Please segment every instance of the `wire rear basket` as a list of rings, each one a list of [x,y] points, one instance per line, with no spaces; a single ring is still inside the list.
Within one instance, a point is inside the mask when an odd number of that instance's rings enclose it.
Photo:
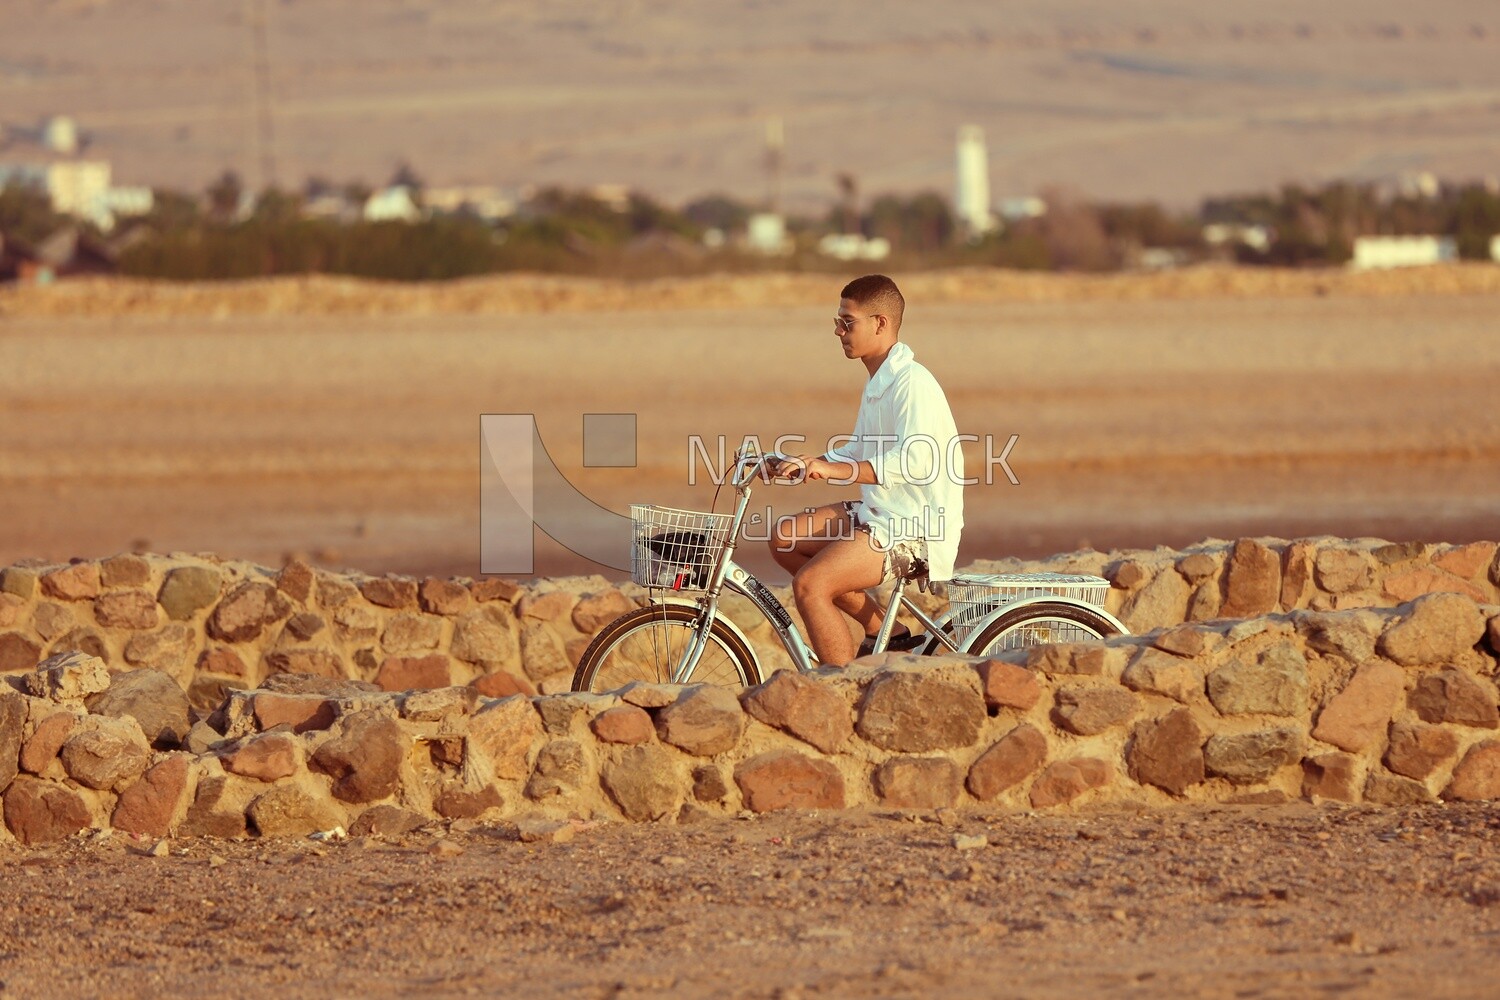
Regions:
[[[947,584],[951,613],[951,626],[960,642],[984,618],[1006,602],[1036,596],[1058,596],[1076,599],[1103,609],[1109,589],[1108,581],[1097,576],[1043,572],[1039,573],[970,574],[956,576]],[[1091,633],[1062,622],[1051,622],[1035,630],[1021,629],[1007,638],[1007,646],[1027,646],[1045,643],[1083,641],[1095,638]]]
[[[727,541],[734,515],[682,510],[654,505],[632,504],[631,515],[635,525],[632,552],[632,579],[638,584],[648,587],[663,587],[675,590],[702,590],[706,588],[716,562]]]

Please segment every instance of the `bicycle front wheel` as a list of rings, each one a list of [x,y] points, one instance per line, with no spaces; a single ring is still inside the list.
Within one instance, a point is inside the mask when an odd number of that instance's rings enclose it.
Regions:
[[[575,674],[571,690],[598,693],[616,690],[632,682],[670,683],[673,671],[693,640],[702,611],[694,607],[674,604],[655,604],[630,612],[603,628],[585,651]],[[691,683],[709,683],[738,688],[758,684],[762,680],[752,651],[727,623],[716,616],[701,657],[687,681]]]
[[[978,630],[965,645],[965,652],[974,655],[992,655],[1000,651],[1056,643],[1094,641],[1121,634],[1121,630],[1102,614],[1073,604],[1045,602],[1018,607],[1002,614]]]

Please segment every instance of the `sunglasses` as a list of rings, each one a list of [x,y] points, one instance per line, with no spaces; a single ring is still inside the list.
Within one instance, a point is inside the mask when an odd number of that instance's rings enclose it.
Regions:
[[[851,332],[856,322],[863,317],[851,317],[847,318],[837,314],[834,318],[835,328],[842,334],[847,334]]]

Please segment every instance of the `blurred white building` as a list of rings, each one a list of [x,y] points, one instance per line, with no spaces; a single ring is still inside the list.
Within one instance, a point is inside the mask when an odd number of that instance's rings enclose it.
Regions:
[[[997,228],[997,221],[992,209],[985,137],[982,129],[974,124],[959,127],[956,150],[956,165],[957,187],[955,205],[956,216],[971,237],[981,236]]]
[[[11,183],[35,186],[46,192],[53,211],[89,222],[106,231],[114,227],[118,217],[147,214],[154,205],[154,195],[148,187],[113,187],[111,164],[105,159],[79,157],[82,145],[76,123],[66,116],[54,116],[34,130],[17,130],[0,148],[0,186]]]
[[[1351,267],[1358,269],[1370,269],[1429,265],[1456,260],[1458,255],[1455,240],[1449,237],[1425,236],[1363,236],[1355,238]]]
[[[366,222],[391,221],[417,222],[422,214],[415,201],[409,188],[402,185],[394,185],[372,193],[365,203],[362,214]]]
[[[793,242],[787,233],[784,219],[780,214],[772,212],[751,214],[747,222],[746,247],[753,252],[774,256],[787,255],[793,251]]]

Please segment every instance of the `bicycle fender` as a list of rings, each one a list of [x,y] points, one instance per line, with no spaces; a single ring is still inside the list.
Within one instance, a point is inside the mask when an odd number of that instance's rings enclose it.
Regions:
[[[1129,629],[1113,615],[1101,607],[1075,598],[1053,595],[1038,595],[1005,602],[997,606],[995,610],[977,622],[969,629],[967,634],[976,635],[1001,615],[1016,609],[1038,604],[1067,605],[1083,609],[1098,615],[1120,630],[1120,635],[1131,635]]]
[[[761,665],[755,645],[735,623],[721,612],[715,611],[715,620],[721,622],[741,640],[749,651],[758,675]],[[680,597],[673,596],[659,599],[656,603],[680,605],[698,609],[698,601]]]

